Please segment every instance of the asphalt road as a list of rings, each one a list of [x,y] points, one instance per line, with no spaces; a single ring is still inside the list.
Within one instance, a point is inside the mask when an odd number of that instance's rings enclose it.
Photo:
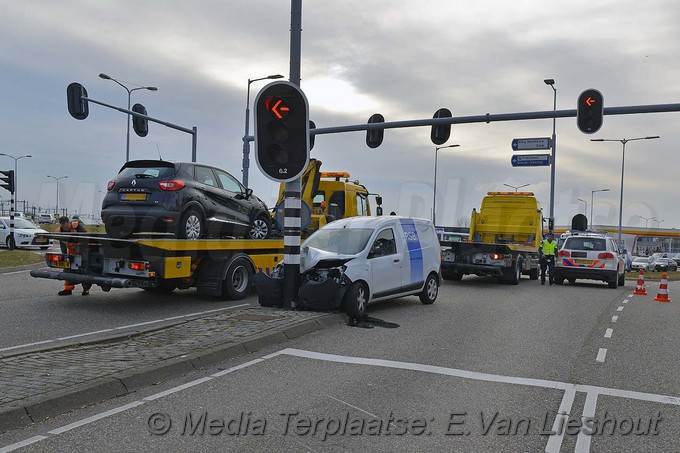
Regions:
[[[20,451],[426,451],[677,452],[680,442],[680,366],[677,359],[680,337],[677,327],[680,299],[669,304],[652,301],[659,287],[648,284],[649,296],[631,296],[633,281],[615,291],[596,281],[554,287],[523,279],[519,286],[498,285],[484,278],[467,277],[461,282],[445,282],[434,305],[424,307],[415,296],[369,306],[369,316],[378,319],[371,328],[343,326],[323,330],[202,372],[197,372],[131,395],[67,414],[24,430],[0,436],[0,447],[24,440],[38,440]],[[121,309],[136,305],[109,293],[87,310],[71,310],[71,317],[110,317],[107,301]],[[68,305],[47,294],[41,297],[53,314]],[[170,305],[194,307],[194,301],[179,297]],[[671,299],[680,286],[670,283]],[[10,296],[2,294],[3,307]],[[556,420],[557,411],[568,414]],[[45,291],[40,283],[33,291]]]

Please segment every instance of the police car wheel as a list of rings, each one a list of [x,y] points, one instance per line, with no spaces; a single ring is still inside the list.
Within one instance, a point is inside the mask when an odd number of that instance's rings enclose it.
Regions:
[[[345,309],[350,316],[357,319],[361,319],[365,316],[368,299],[368,288],[361,282],[355,282],[350,287],[345,294],[344,299],[344,303]]]
[[[428,305],[434,303],[437,297],[438,293],[438,284],[437,279],[434,274],[430,274],[426,281],[423,289],[419,296],[422,303]]]

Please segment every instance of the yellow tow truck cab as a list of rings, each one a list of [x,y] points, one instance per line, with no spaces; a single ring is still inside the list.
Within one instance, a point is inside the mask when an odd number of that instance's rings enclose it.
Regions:
[[[303,237],[308,236],[331,221],[349,217],[360,216],[382,215],[381,198],[378,194],[375,198],[377,205],[376,214],[372,213],[371,204],[369,200],[369,192],[367,188],[356,180],[351,182],[349,172],[320,172],[321,161],[312,158],[301,178],[301,200],[303,201],[302,218]],[[274,212],[274,220],[279,229],[282,230],[284,188],[286,184],[281,184],[278,198]]]

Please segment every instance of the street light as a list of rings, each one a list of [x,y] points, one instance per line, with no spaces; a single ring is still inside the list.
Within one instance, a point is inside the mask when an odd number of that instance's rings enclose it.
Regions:
[[[436,198],[437,190],[436,192],[437,174],[437,168],[438,152],[440,149],[457,147],[461,146],[458,144],[451,144],[453,145],[448,145],[435,148],[435,157],[434,174],[433,197],[432,221],[436,227]]]
[[[594,207],[593,197],[594,193],[599,192],[605,192],[611,190],[608,188],[604,189],[597,189],[591,190],[591,202],[590,223],[591,227],[594,223],[593,214],[593,205]]]
[[[514,189],[515,192],[517,192],[519,188],[522,188],[530,185],[531,184],[526,184],[518,186],[515,186],[508,184],[503,183],[503,185]]]
[[[578,198],[578,201],[586,203],[585,204],[584,215],[587,215],[588,207],[588,202],[585,200]]]
[[[660,224],[664,221],[666,220],[659,220],[655,218],[651,220],[653,220],[653,221],[657,222],[657,228],[660,228]]]
[[[648,224],[647,222],[650,220],[657,220],[653,217],[651,218],[647,218],[642,216],[637,216],[640,218],[645,220],[645,228],[647,228]]]
[[[544,83],[548,85],[552,88],[554,94],[553,113],[554,111],[553,120],[552,145],[551,168],[551,175],[550,198],[550,208],[549,215],[552,220],[554,225],[554,204],[555,182],[556,139],[556,119],[555,115],[556,109],[556,90],[554,86],[555,83],[554,79],[545,79]]]
[[[131,97],[131,92],[138,90],[142,90],[157,91],[159,88],[152,86],[139,86],[135,88],[130,89],[120,81],[104,73],[100,73],[99,77],[105,80],[109,80],[113,81],[122,87],[127,91],[128,95],[128,99],[127,110],[130,111]],[[127,125],[127,132],[126,155],[126,162],[130,161],[129,160],[130,130],[131,114],[128,114]],[[125,83],[131,83],[130,81]]]
[[[625,159],[625,149],[626,143],[630,141],[643,140],[656,139],[661,138],[658,136],[649,136],[645,137],[641,137],[630,139],[591,139],[591,141],[598,142],[619,142],[623,144],[622,161],[621,181],[620,196],[620,209],[619,216],[618,233],[618,237],[619,245],[623,244],[622,243],[622,224],[623,202],[624,179]]]
[[[247,90],[246,112],[245,115],[245,133],[243,139],[243,143],[242,182],[245,187],[248,187],[249,158],[250,150],[250,141],[248,140],[249,134],[249,119],[250,113],[249,100],[250,86],[252,82],[269,79],[279,79],[285,77],[279,74],[275,74],[264,77],[252,79],[248,79]]]
[[[58,204],[59,196],[58,198],[59,186],[59,180],[61,179],[68,178],[68,176],[64,176],[56,177],[48,175],[47,176],[48,178],[52,178],[56,180],[57,185],[56,196],[56,201],[55,212],[58,216],[59,215],[58,210]]]
[[[15,207],[15,211],[18,204],[18,181],[17,162],[19,159],[32,157],[31,155],[15,156],[3,153],[0,153],[0,156],[4,156],[12,158],[15,162],[14,179],[14,193]]]

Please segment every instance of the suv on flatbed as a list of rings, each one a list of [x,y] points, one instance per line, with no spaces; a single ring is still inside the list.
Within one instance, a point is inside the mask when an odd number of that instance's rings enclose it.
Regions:
[[[556,284],[562,284],[566,278],[571,284],[577,279],[601,280],[608,283],[610,288],[616,288],[625,284],[625,272],[626,264],[625,257],[613,238],[601,233],[587,232],[572,232],[558,252],[554,270]]]

